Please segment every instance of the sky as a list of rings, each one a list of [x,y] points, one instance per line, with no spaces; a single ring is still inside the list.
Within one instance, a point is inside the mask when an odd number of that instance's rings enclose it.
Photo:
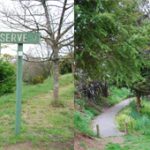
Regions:
[[[2,54],[8,53],[6,54],[16,55],[17,49],[17,45],[16,44],[10,45],[12,44],[1,44],[1,49]],[[0,31],[8,32],[11,31],[9,28],[0,22]],[[1,3],[5,4],[6,8],[9,7],[13,6],[12,5],[11,1],[9,0],[1,0],[0,3],[1,4]],[[2,4],[1,6],[0,4],[0,9],[2,9]],[[6,48],[2,48],[3,47],[8,47]]]
[[[7,47],[7,48],[2,48],[2,53],[7,53],[12,55],[16,55],[17,49],[17,44],[11,45],[12,44],[8,44]],[[6,7],[4,8],[6,9],[11,8],[15,5],[13,5],[15,2],[11,0],[0,0],[0,7],[1,10],[3,5]],[[24,45],[24,52],[28,52],[32,50],[30,49],[35,49],[33,48],[38,46],[36,45]],[[15,31],[13,30],[12,30],[7,27],[3,24],[0,23],[0,31],[8,31],[6,32],[11,31]],[[3,47],[3,46],[6,47],[6,44],[1,44],[2,46]],[[74,15],[72,13],[71,20],[72,20]],[[57,12],[55,9],[54,13],[54,15],[56,11]],[[57,3],[56,0],[55,3]],[[1,4],[3,4],[2,6]],[[15,7],[17,7],[16,5]]]
[[[17,44],[12,44],[14,45],[10,44],[7,44],[7,47],[6,44],[1,44],[2,49],[1,50],[2,54],[6,53],[12,55],[16,55],[17,51]],[[0,0],[0,9],[1,9],[5,8],[6,10],[11,8],[15,7],[17,11],[17,5],[12,5],[17,2],[15,2],[11,0]],[[25,53],[31,51],[31,49],[33,49],[39,47],[39,45],[30,45],[32,44],[28,45],[24,44],[24,51]],[[12,29],[11,29],[6,26],[0,22],[0,32],[4,31],[5,32],[12,32],[16,30]],[[53,13],[54,15],[57,14],[57,10],[51,10],[55,13]],[[74,14],[71,15],[71,20],[74,20]],[[55,4],[59,3],[55,1],[54,4]],[[3,48],[4,47],[6,48]]]

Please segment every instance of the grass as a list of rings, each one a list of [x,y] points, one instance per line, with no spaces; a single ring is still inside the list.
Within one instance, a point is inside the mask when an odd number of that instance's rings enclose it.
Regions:
[[[53,88],[53,80],[50,76],[47,80],[45,80],[43,84],[31,85],[26,85],[24,82],[23,87],[23,92],[22,99],[23,97],[23,102],[31,98],[32,97],[37,96],[38,93],[38,95],[41,94],[48,94],[46,93],[52,92]],[[62,87],[71,83],[73,84],[73,76],[69,74],[65,74],[67,75],[60,76],[60,87]],[[0,98],[0,105],[1,103],[10,102],[14,102],[15,100],[16,95],[14,94],[10,94],[2,96]]]
[[[75,103],[76,109],[77,107],[75,114],[74,112],[74,117],[75,133],[77,133],[82,134],[90,136],[95,136],[95,134],[91,128],[91,123],[93,118],[99,114],[100,112],[93,107],[86,104],[88,103],[84,100],[86,99],[75,99]]]
[[[149,150],[150,146],[150,136],[146,136],[141,134],[133,134],[131,135],[127,135],[125,138],[125,139],[124,143],[120,144],[114,143],[110,143],[106,145],[105,150]]]
[[[129,96],[130,92],[130,90],[126,88],[123,88],[111,87],[110,91],[110,95],[108,99],[108,103],[109,105],[113,105],[118,103]]]
[[[118,120],[119,127],[121,130],[125,130],[125,128],[124,123],[126,122],[128,126],[127,127],[129,134],[124,137],[125,139],[124,143],[120,145],[117,145],[110,143],[106,146],[106,150],[111,150],[111,147],[114,147],[114,150],[149,150],[150,146],[150,129],[149,131],[150,125],[150,101],[143,98],[142,103],[143,106],[140,113],[139,114],[136,110],[136,106],[134,102],[128,107],[121,111],[117,117],[117,122]]]
[[[0,97],[0,135],[0,147],[3,147],[7,145],[12,144],[23,142],[27,142],[29,141],[34,145],[38,147],[40,143],[44,143],[45,147],[49,142],[65,142],[73,139],[74,134],[73,129],[74,129],[73,120],[73,114],[74,106],[73,102],[74,90],[73,77],[71,74],[67,74],[60,77],[60,100],[62,104],[63,102],[63,107],[56,108],[51,105],[52,99],[53,99],[52,92],[53,89],[52,78],[47,79],[43,84],[35,85],[23,85],[23,90],[22,113],[22,120],[21,133],[19,136],[15,136],[15,97],[15,93],[6,95]]]
[[[135,102],[131,103],[131,105],[123,110],[124,111],[121,111],[117,117],[117,119],[120,129],[124,130],[124,126],[123,122],[126,122],[128,126],[128,130],[131,132],[137,132],[137,131],[142,133],[143,134],[149,134],[150,136],[150,131],[146,129],[149,128],[150,128],[150,102],[146,100],[143,100],[142,102],[143,108],[142,106],[141,111],[139,114],[136,110],[136,107]]]
[[[89,111],[88,110],[84,110],[84,112],[82,112],[76,111],[74,115],[74,122],[76,133],[80,133],[90,136],[95,136],[90,126],[91,122],[92,118],[93,120],[94,115]]]
[[[119,144],[115,143],[109,143],[108,145],[107,143],[105,150],[124,150],[122,148]]]

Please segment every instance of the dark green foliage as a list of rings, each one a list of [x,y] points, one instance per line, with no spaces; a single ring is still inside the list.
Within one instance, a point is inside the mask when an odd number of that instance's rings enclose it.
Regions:
[[[93,116],[96,116],[100,114],[100,112],[93,107],[87,106],[85,106],[85,109],[93,114]]]
[[[137,96],[142,97],[140,96],[150,95],[150,66],[149,63],[146,67],[148,68],[145,68],[145,66],[141,68],[141,71],[142,79],[134,83],[132,87],[131,87],[135,94]],[[145,62],[147,62],[150,60],[145,60]]]
[[[84,1],[76,1],[75,12],[76,12],[75,19],[75,58],[77,61],[77,68],[84,70],[85,74],[86,72],[90,78],[94,79],[98,79],[102,81],[107,81],[112,82],[116,81],[117,85],[118,83],[123,82],[128,85],[131,84],[140,78],[140,69],[142,65],[143,58],[140,54],[146,46],[148,42],[148,25],[143,22],[139,25],[137,21],[143,14],[139,11],[138,6],[136,1],[132,1],[126,0],[120,2],[119,0],[114,1],[102,0],[103,1],[96,0],[92,1],[86,0]]]
[[[15,69],[14,65],[13,65],[8,62],[1,60],[0,61],[0,95],[2,95],[8,93],[13,92],[15,85],[16,81],[15,78],[16,80],[15,73]]]
[[[50,76],[51,74],[52,63],[50,62],[41,62],[37,63],[31,62],[24,62],[23,67],[23,81],[28,84],[31,84],[42,83],[43,81],[44,80]]]
[[[67,59],[64,59],[64,60],[60,62],[60,72],[63,76],[63,74],[71,73],[72,71],[72,62]]]

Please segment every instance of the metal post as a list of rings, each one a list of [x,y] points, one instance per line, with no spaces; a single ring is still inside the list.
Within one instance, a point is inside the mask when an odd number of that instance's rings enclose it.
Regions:
[[[22,92],[22,67],[23,61],[22,57],[23,51],[23,44],[18,44],[18,49],[17,64],[17,80],[16,85],[17,83],[16,96],[16,127],[15,129],[16,135],[20,133],[21,123],[21,108]]]

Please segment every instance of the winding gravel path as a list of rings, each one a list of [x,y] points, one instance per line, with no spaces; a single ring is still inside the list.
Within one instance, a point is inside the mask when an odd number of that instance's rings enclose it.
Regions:
[[[133,98],[129,98],[131,99],[127,99],[117,104],[103,112],[102,114],[98,116],[93,120],[92,125],[95,133],[96,131],[96,125],[99,125],[100,131],[100,135],[103,139],[104,137],[119,136],[124,135],[124,133],[119,131],[117,128],[117,124],[116,123],[115,118],[118,112],[124,108],[125,107],[129,105]]]

